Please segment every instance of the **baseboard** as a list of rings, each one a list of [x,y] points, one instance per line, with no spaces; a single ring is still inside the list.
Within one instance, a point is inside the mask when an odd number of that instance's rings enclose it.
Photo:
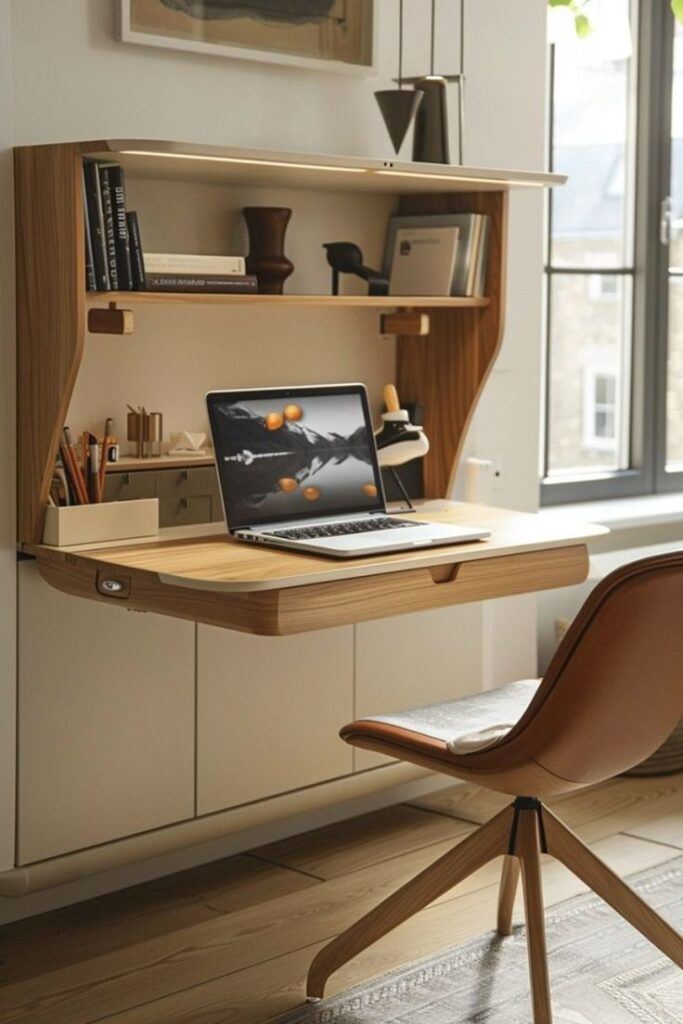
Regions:
[[[228,834],[201,842],[188,842],[174,849],[167,847],[175,838],[170,834],[175,827],[131,838],[0,874],[0,925],[50,911],[246,851],[255,847],[401,802],[408,801],[457,783],[452,779],[398,763],[349,777],[367,791],[357,795],[343,795],[343,779],[308,790],[308,802],[316,805],[304,811],[285,810],[306,803],[305,793],[291,794],[262,803],[281,807],[261,806],[261,815],[279,815],[278,819],[250,827],[239,828],[240,820],[247,820],[242,808],[212,816],[212,828],[222,828]],[[396,778],[394,784],[377,789],[377,772]],[[149,852],[162,844],[166,844],[166,850],[155,855]],[[406,769],[415,777],[406,780]],[[8,890],[14,890],[15,895],[7,895]]]

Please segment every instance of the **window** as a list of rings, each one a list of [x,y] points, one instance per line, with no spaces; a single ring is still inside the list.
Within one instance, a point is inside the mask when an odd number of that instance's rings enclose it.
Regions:
[[[543,503],[624,496],[683,487],[683,28],[675,22],[669,4],[630,0],[589,0],[585,9],[594,30],[586,40],[569,35],[550,49],[550,166],[568,174],[568,184],[551,192],[549,200],[546,271],[546,368]]]
[[[591,299],[603,299],[607,301],[611,301],[618,300],[619,292],[619,285],[616,277],[608,274],[590,274],[588,282],[589,295]]]
[[[593,362],[587,366],[584,376],[583,431],[583,444],[586,451],[605,452],[613,452],[616,446],[617,436],[616,375],[608,370],[599,370]]]

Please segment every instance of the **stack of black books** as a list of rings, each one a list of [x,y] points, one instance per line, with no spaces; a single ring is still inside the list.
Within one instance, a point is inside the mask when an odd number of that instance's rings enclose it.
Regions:
[[[146,286],[145,270],[137,214],[126,209],[124,168],[117,164],[86,159],[83,163],[86,287],[90,291],[123,291],[144,290]]]

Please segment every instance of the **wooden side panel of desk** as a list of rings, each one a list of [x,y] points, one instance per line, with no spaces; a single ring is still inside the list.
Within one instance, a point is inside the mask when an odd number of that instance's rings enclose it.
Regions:
[[[287,635],[430,609],[570,585],[584,580],[589,569],[586,545],[578,544],[489,558],[431,566],[279,589],[241,592],[209,590],[163,584],[155,573],[115,565],[72,553],[66,555],[47,548],[41,549],[40,570],[45,580],[56,588],[74,595],[246,632],[263,635]],[[126,596],[106,596],[97,589],[102,579],[113,574],[126,585]]]
[[[447,310],[430,310],[430,333],[428,337],[399,337],[397,347],[397,383],[399,394],[404,401],[422,401],[425,409],[425,431],[431,442],[430,451],[424,460],[424,493],[427,498],[451,494],[467,430],[502,343],[505,309],[508,195],[503,191],[437,194],[403,195],[398,209],[401,214],[481,213],[489,217],[490,228],[486,288],[490,301],[486,307],[469,310],[467,316],[454,316]]]
[[[82,354],[85,326],[84,296],[85,261],[83,235],[81,155],[101,148],[101,142],[51,146],[23,147],[15,150],[15,201],[17,260],[18,534],[21,541],[38,541],[42,535],[45,510],[60,434],[66,416]]]

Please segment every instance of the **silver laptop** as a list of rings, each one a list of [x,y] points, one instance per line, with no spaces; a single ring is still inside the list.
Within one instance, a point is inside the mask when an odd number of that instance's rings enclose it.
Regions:
[[[209,392],[207,402],[221,492],[229,532],[239,540],[342,558],[473,541],[490,536],[487,530],[450,526],[394,517],[387,513],[365,388],[360,384]]]

